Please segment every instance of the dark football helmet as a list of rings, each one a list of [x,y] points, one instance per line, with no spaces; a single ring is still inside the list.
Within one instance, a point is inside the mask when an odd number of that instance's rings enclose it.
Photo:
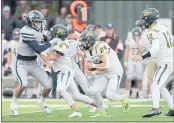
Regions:
[[[26,17],[26,24],[30,27],[36,30],[37,31],[43,31],[46,25],[46,22],[44,17],[42,13],[36,10],[33,10],[29,12]]]
[[[52,37],[53,38],[55,38],[56,37],[61,39],[64,40],[68,37],[68,33],[69,35],[67,27],[61,24],[56,24],[58,25],[55,25],[50,29]]]
[[[95,31],[90,30],[87,30],[83,31],[80,37],[80,40],[79,41],[81,42],[80,49],[83,50],[88,50],[91,46],[95,44],[96,41],[98,41],[98,37]]]
[[[142,13],[142,17],[141,15],[142,24],[146,27],[144,28],[149,28],[150,25],[154,23],[153,22],[157,20],[158,18],[159,20],[160,14],[159,16],[159,11],[154,8],[149,8],[145,9]]]
[[[139,27],[134,27],[132,30],[132,35],[135,41],[135,36],[137,36],[141,37],[142,32],[141,31]]]
[[[21,29],[17,28],[13,30],[12,35],[12,36],[15,41],[19,41],[20,34],[20,30]]]
[[[86,30],[90,30],[95,31],[95,26],[92,24],[91,24],[87,25],[88,26],[84,29]]]

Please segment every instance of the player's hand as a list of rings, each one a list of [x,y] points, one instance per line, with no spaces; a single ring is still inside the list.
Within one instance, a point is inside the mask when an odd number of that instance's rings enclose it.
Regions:
[[[137,62],[142,60],[143,59],[142,56],[138,55],[134,55],[132,58],[133,61]]]
[[[92,63],[90,62],[86,62],[86,66],[88,69],[92,69]]]

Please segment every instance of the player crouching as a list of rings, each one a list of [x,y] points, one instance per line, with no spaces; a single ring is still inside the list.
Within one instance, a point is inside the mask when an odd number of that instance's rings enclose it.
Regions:
[[[105,42],[99,41],[98,40],[96,32],[95,32],[91,30],[85,30],[81,35],[80,39],[81,43],[81,49],[85,52],[81,52],[81,56],[85,59],[86,62],[85,67],[85,72],[88,74],[92,74],[96,76],[94,82],[93,87],[91,87],[91,89],[99,111],[94,117],[107,117],[107,114],[104,107],[103,99],[100,93],[106,89],[106,98],[112,101],[121,101],[123,108],[124,106],[124,111],[127,112],[129,108],[129,104],[126,96],[123,95],[118,93],[117,91],[119,87],[121,80],[123,72],[123,69],[119,60],[118,59],[117,55]],[[80,51],[79,54],[80,56]]]

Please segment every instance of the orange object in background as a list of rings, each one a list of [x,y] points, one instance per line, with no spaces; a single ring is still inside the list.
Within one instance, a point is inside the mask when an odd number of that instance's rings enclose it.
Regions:
[[[73,28],[79,32],[82,32],[85,28],[87,25],[86,23],[79,23],[77,18],[78,16],[77,12],[76,11],[77,6],[78,7],[82,7],[82,6],[87,8],[87,4],[83,1],[76,1],[72,2],[72,4],[70,6],[70,10],[73,17],[73,21],[72,19],[73,23]]]

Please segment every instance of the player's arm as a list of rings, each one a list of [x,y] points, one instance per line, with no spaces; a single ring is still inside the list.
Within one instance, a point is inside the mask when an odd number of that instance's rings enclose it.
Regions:
[[[33,34],[21,33],[21,34],[23,38],[23,42],[30,46],[36,53],[40,54],[41,53],[50,47],[51,47],[51,43],[55,43],[57,39],[56,38],[51,40],[51,41],[44,44],[40,45],[38,43],[35,39]]]
[[[46,55],[39,54],[41,58],[42,58],[44,62],[48,62],[57,60],[58,59],[58,55],[57,55],[56,51],[52,51],[50,54]]]
[[[157,36],[157,33],[154,31],[152,31],[148,33],[147,34],[148,39],[152,45],[151,49],[148,51],[141,55],[143,59],[147,59],[145,58],[156,56],[157,52],[158,53],[160,49],[160,44],[159,40]]]
[[[128,61],[129,51],[129,47],[130,46],[126,45],[124,57],[124,65],[126,68]]]
[[[77,55],[83,58],[84,59],[85,54],[82,50],[78,50],[77,53]]]

